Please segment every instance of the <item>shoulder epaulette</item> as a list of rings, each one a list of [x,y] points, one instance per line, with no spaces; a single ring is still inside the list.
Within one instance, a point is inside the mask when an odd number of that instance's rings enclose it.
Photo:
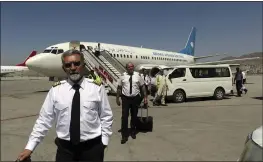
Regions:
[[[57,82],[56,82],[51,86],[55,87],[64,83],[66,82],[62,81],[59,81]]]
[[[100,81],[94,80],[93,79],[93,83],[99,86],[102,84]]]
[[[61,82],[59,81],[57,82],[56,82],[51,86],[55,87],[61,84]]]
[[[99,86],[103,83],[102,82],[97,80],[91,79],[87,77],[86,77],[88,82],[93,83]]]

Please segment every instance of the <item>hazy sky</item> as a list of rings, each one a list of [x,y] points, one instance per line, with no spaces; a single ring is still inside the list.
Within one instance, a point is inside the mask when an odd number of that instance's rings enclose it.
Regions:
[[[252,52],[262,51],[262,2],[256,2],[169,2],[66,2],[1,2],[1,65],[8,65],[15,64],[24,60],[32,50],[36,50],[41,53],[46,47],[50,45],[73,40],[88,41],[94,41],[117,44],[135,46],[141,46],[158,49],[177,51],[183,48],[187,40],[189,34],[193,25],[197,28],[195,56],[199,56],[226,52],[230,55],[236,56]],[[219,56],[214,59],[219,59]]]

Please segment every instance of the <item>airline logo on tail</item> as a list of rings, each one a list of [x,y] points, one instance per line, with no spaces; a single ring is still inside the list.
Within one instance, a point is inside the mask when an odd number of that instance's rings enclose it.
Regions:
[[[187,55],[194,56],[195,46],[196,33],[196,29],[197,28],[193,27],[188,39],[184,49],[182,49],[179,53],[185,54]]]
[[[23,63],[18,64],[15,66],[26,66],[26,64],[25,64],[28,59],[36,55],[37,53],[37,51],[32,51],[30,55],[25,59]]]

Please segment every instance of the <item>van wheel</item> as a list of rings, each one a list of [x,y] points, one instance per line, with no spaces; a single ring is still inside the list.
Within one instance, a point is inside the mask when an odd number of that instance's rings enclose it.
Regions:
[[[217,100],[222,100],[224,98],[225,94],[224,89],[222,88],[217,88],[214,93],[214,98]]]
[[[181,103],[185,101],[186,97],[185,98],[185,93],[181,90],[176,90],[173,95],[173,101],[176,103]]]

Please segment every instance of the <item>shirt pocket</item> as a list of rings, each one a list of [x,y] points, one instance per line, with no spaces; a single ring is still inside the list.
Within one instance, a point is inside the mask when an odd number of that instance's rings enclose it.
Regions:
[[[67,104],[57,103],[55,105],[55,112],[57,115],[57,121],[59,124],[63,124],[66,123],[67,119],[68,121],[69,113],[69,106]]]
[[[84,110],[83,108],[84,112],[84,120],[90,121],[94,121],[97,120],[98,116],[98,105],[96,101],[85,101],[83,104]]]

